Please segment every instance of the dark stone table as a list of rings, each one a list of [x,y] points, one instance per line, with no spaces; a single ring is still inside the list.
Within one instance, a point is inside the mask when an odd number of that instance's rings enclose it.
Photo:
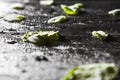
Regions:
[[[39,4],[39,0],[0,0],[0,80],[60,80],[68,70],[74,66],[83,64],[98,63],[106,62],[115,63],[119,68],[120,66],[120,16],[115,18],[112,17],[107,14],[109,10],[120,8],[120,1],[113,1],[115,0],[110,1],[96,0],[97,1],[91,0],[83,0],[81,1],[77,0],[73,1],[67,0],[56,0],[54,5],[50,6],[40,6]],[[40,30],[38,29],[47,30],[58,30],[62,36],[64,36],[65,40],[57,43],[57,44],[49,47],[45,46],[36,46],[30,43],[26,43],[22,41],[22,35],[26,32]],[[63,13],[61,9],[60,8],[60,4],[66,4],[71,5],[69,4],[79,3],[77,2],[82,2],[86,5],[85,8],[86,13],[81,13],[75,16],[69,16]],[[101,41],[94,38],[93,38],[91,34],[93,30],[102,30],[106,32],[110,35],[114,38],[107,41]],[[12,22],[14,23],[8,22],[3,20],[3,16],[9,14],[14,14],[12,13],[22,14],[26,17],[25,18],[24,20],[20,22]],[[57,16],[60,15],[66,15],[68,19],[68,21],[64,23],[54,24],[47,24],[47,20],[51,18],[52,17]],[[11,5],[16,2],[20,2],[25,4],[26,5],[24,10],[15,10],[10,8]],[[49,60],[42,60],[42,61],[38,59],[32,55],[34,53],[44,53],[45,57]],[[118,76],[118,78],[114,80],[120,80]]]

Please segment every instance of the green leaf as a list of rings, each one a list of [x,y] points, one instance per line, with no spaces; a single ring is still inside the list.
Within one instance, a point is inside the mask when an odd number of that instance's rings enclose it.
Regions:
[[[108,36],[108,34],[103,31],[93,31],[92,34],[92,36],[99,39],[100,40],[105,40]]]
[[[115,9],[110,11],[107,13],[110,15],[116,16],[120,15],[120,9]]]
[[[75,67],[68,71],[66,75],[61,79],[64,80],[73,80],[73,79],[75,75],[74,76],[74,71],[78,69],[78,66]]]
[[[43,31],[39,30],[41,31],[30,32],[26,32],[23,36],[23,41],[28,42],[35,43],[33,44],[40,45],[50,45],[55,42],[60,40],[60,36],[58,31]]]
[[[21,10],[24,9],[25,5],[21,3],[15,3],[10,7],[17,10]]]
[[[61,7],[65,13],[69,15],[74,15],[78,13],[67,6],[65,5],[61,5]]]
[[[118,67],[113,63],[98,63],[94,64],[90,64],[84,65],[76,66],[67,72],[67,74],[60,80],[112,80],[117,76],[118,72]]]
[[[78,14],[80,8],[84,6],[84,4],[82,3],[76,3],[76,4],[69,6],[61,4],[61,8],[66,14],[70,15],[74,15]]]
[[[84,6],[84,4],[82,3],[77,3],[73,5],[77,8],[80,8]]]
[[[11,22],[17,22],[22,21],[25,17],[23,15],[15,14],[9,14],[5,16],[4,15],[4,20]]]
[[[60,23],[66,21],[66,16],[56,16],[58,17],[54,17],[48,20],[48,23]]]

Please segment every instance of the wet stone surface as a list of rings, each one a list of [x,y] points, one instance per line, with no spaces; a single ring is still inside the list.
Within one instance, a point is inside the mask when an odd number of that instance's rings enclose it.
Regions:
[[[68,19],[67,22],[63,23],[55,24],[48,24],[47,22],[50,18],[61,15],[65,15],[60,8],[59,4],[73,4],[80,1],[75,1],[68,2],[67,0],[63,2],[62,0],[60,1],[56,1],[54,5],[50,6],[40,6],[38,0],[6,0],[1,0],[0,3],[0,80],[60,80],[63,76],[67,70],[68,70],[74,66],[82,64],[96,63],[101,62],[113,62],[120,67],[120,28],[119,30],[120,25],[119,16],[116,21],[115,18],[112,17],[107,14],[108,11],[120,7],[120,3],[118,0],[117,2],[113,1],[97,1],[81,1],[82,2],[86,4],[85,11],[86,9],[86,13],[81,13],[75,16],[70,16],[66,15]],[[62,36],[64,36],[65,40],[56,44],[57,45],[49,46],[50,47],[44,46],[36,46],[30,43],[23,42],[22,39],[22,35],[26,32],[40,30],[38,29],[47,30],[58,30]],[[114,40],[106,41],[108,42],[103,41],[100,41],[94,38],[93,38],[91,34],[93,30],[102,30],[106,32],[113,37],[114,37]],[[3,20],[3,16],[8,14],[10,13],[11,14],[15,13],[24,15],[25,17],[24,21],[18,22],[8,22]],[[9,6],[17,2],[21,2],[25,4],[25,8],[22,10],[14,10],[7,6]],[[40,57],[39,56],[35,57],[32,56],[32,53],[36,53],[34,52],[44,53],[45,59],[40,59]],[[120,80],[119,76],[118,78],[114,80]],[[37,59],[39,61],[36,61],[36,57]]]

